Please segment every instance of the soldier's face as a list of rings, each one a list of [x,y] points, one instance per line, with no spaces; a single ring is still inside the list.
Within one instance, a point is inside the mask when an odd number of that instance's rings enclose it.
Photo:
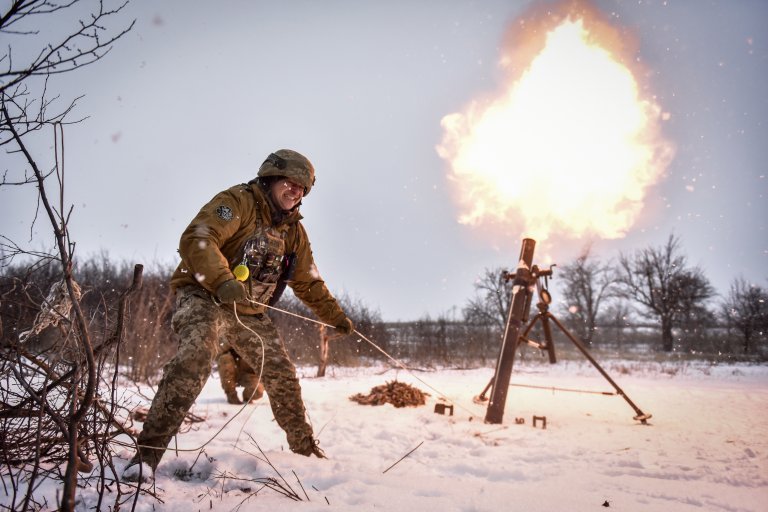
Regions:
[[[283,210],[290,210],[296,206],[301,200],[304,194],[304,187],[291,179],[286,178],[275,181],[272,185],[270,190],[273,200],[277,206]]]

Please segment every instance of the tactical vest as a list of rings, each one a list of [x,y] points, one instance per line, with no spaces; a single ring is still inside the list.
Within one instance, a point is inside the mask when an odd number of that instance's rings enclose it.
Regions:
[[[239,264],[248,267],[249,275],[245,282],[250,298],[262,304],[275,304],[285,287],[285,280],[290,279],[295,259],[294,255],[286,255],[286,246],[285,241],[286,231],[280,231],[273,227],[264,227],[258,221],[254,235],[245,242],[242,252],[242,257]]]

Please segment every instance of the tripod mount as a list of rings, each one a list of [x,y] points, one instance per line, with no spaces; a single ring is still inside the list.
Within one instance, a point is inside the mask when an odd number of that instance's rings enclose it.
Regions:
[[[523,343],[547,352],[550,364],[557,361],[552,333],[552,324],[560,330],[611,385],[619,396],[623,398],[635,412],[633,419],[644,424],[653,416],[643,412],[626,394],[591,355],[582,341],[567,330],[563,325],[549,310],[552,298],[548,290],[548,280],[553,274],[553,265],[546,270],[532,264],[535,241],[531,239],[524,239],[517,269],[514,273],[504,272],[503,277],[513,283],[511,304],[497,364],[494,376],[475,401],[481,403],[488,400],[486,395],[491,389],[491,395],[485,419],[486,423],[501,424],[516,351]],[[530,333],[537,324],[541,324],[544,340],[537,341],[530,338]],[[529,315],[535,290],[538,294],[537,313],[529,322]]]

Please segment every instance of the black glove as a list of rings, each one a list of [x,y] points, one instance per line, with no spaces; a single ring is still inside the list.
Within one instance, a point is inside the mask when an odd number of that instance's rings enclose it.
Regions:
[[[216,290],[216,297],[223,303],[227,303],[229,304],[245,300],[247,296],[246,290],[243,284],[235,279],[231,279],[222,283]]]
[[[351,334],[354,330],[354,326],[351,320],[345,317],[343,320],[336,325],[334,327],[337,333],[341,335],[347,335]]]

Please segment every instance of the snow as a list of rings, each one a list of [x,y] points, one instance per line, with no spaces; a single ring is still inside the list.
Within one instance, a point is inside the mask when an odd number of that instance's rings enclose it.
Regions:
[[[308,458],[288,452],[283,432],[276,426],[266,400],[244,407],[227,404],[217,379],[211,377],[192,412],[207,419],[178,437],[178,448],[195,450],[208,441],[203,458],[195,451],[168,452],[158,468],[155,483],[160,502],[148,495],[139,496],[137,511],[214,511],[262,509],[287,511],[432,510],[464,512],[508,510],[545,511],[585,510],[654,511],[763,511],[768,501],[768,366],[691,364],[669,364],[615,361],[603,365],[639,408],[654,415],[647,426],[633,420],[634,412],[620,396],[510,387],[503,425],[484,424],[485,407],[472,402],[491,378],[491,369],[453,370],[411,373],[380,368],[330,369],[327,378],[313,378],[315,368],[300,368],[304,396],[314,429],[329,459]],[[511,383],[583,390],[613,391],[589,363],[561,362],[552,366],[525,362],[515,367]],[[396,378],[431,393],[426,406],[398,409],[388,404],[378,407],[358,405],[347,398]],[[220,477],[225,474],[247,480],[279,476],[260,458],[259,448],[301,498],[298,502],[252,482]],[[435,414],[436,395],[418,379],[447,395],[455,403],[454,416]],[[95,492],[87,490],[80,493],[82,511],[95,504]],[[533,415],[547,417],[546,429],[531,424]],[[43,485],[49,503],[55,503],[55,487]],[[210,442],[210,438],[242,408],[242,412]],[[131,453],[125,452],[119,466],[121,471]]]

